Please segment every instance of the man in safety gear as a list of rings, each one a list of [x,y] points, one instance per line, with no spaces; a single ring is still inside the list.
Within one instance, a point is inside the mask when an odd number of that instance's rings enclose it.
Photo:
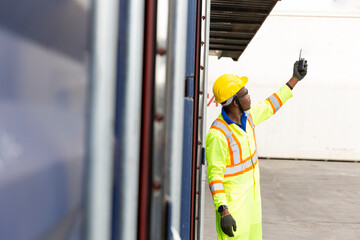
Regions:
[[[209,185],[216,211],[216,224],[218,239],[262,239],[261,198],[260,193],[259,170],[258,159],[254,128],[259,124],[277,112],[280,108],[288,99],[292,97],[292,90],[297,83],[307,75],[307,61],[301,70],[298,69],[298,60],[294,64],[293,75],[289,81],[275,93],[264,101],[250,107],[251,101],[245,85],[248,81],[248,77],[239,77],[232,74],[225,74],[219,77],[214,84],[213,88],[213,92],[215,96],[215,102],[222,104],[222,112],[213,123],[207,135],[206,142],[206,149],[207,171]]]

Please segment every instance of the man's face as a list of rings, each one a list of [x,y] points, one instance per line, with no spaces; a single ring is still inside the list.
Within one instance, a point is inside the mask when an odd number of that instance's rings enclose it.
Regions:
[[[237,95],[240,103],[244,111],[248,111],[250,109],[251,103],[251,99],[249,93],[248,95],[248,90],[244,87],[239,90],[241,91],[238,91]]]

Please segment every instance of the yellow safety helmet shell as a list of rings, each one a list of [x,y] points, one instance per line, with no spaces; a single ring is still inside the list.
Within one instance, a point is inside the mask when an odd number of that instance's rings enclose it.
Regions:
[[[216,103],[220,103],[224,102],[233,96],[248,82],[248,78],[246,76],[238,77],[237,75],[229,74],[225,74],[221,76],[215,81],[215,82],[213,86],[213,92],[215,97],[215,101]]]

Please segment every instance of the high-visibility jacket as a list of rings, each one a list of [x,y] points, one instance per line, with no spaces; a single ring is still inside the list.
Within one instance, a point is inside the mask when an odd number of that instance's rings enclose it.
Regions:
[[[271,116],[292,96],[292,90],[286,85],[285,85],[264,101],[252,106],[250,110],[245,112],[247,119],[246,132],[234,123],[227,125],[221,113],[212,125],[206,137],[206,150],[207,172],[209,185],[216,211],[216,225],[218,235],[218,239],[262,239],[261,208],[260,183],[258,159],[254,127]],[[237,229],[234,233],[235,237],[230,238],[226,234],[222,232],[220,225],[221,216],[217,211],[219,205],[227,205],[230,213],[236,221]]]

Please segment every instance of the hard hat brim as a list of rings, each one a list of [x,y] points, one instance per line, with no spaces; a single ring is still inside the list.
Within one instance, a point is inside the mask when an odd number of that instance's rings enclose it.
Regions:
[[[215,97],[215,102],[217,103],[221,103],[225,102],[232,97],[248,82],[248,78],[245,76],[240,77],[236,75],[228,74],[227,75],[234,76],[230,79],[226,78],[224,79],[223,75],[217,79],[217,80],[214,84],[213,90]]]

